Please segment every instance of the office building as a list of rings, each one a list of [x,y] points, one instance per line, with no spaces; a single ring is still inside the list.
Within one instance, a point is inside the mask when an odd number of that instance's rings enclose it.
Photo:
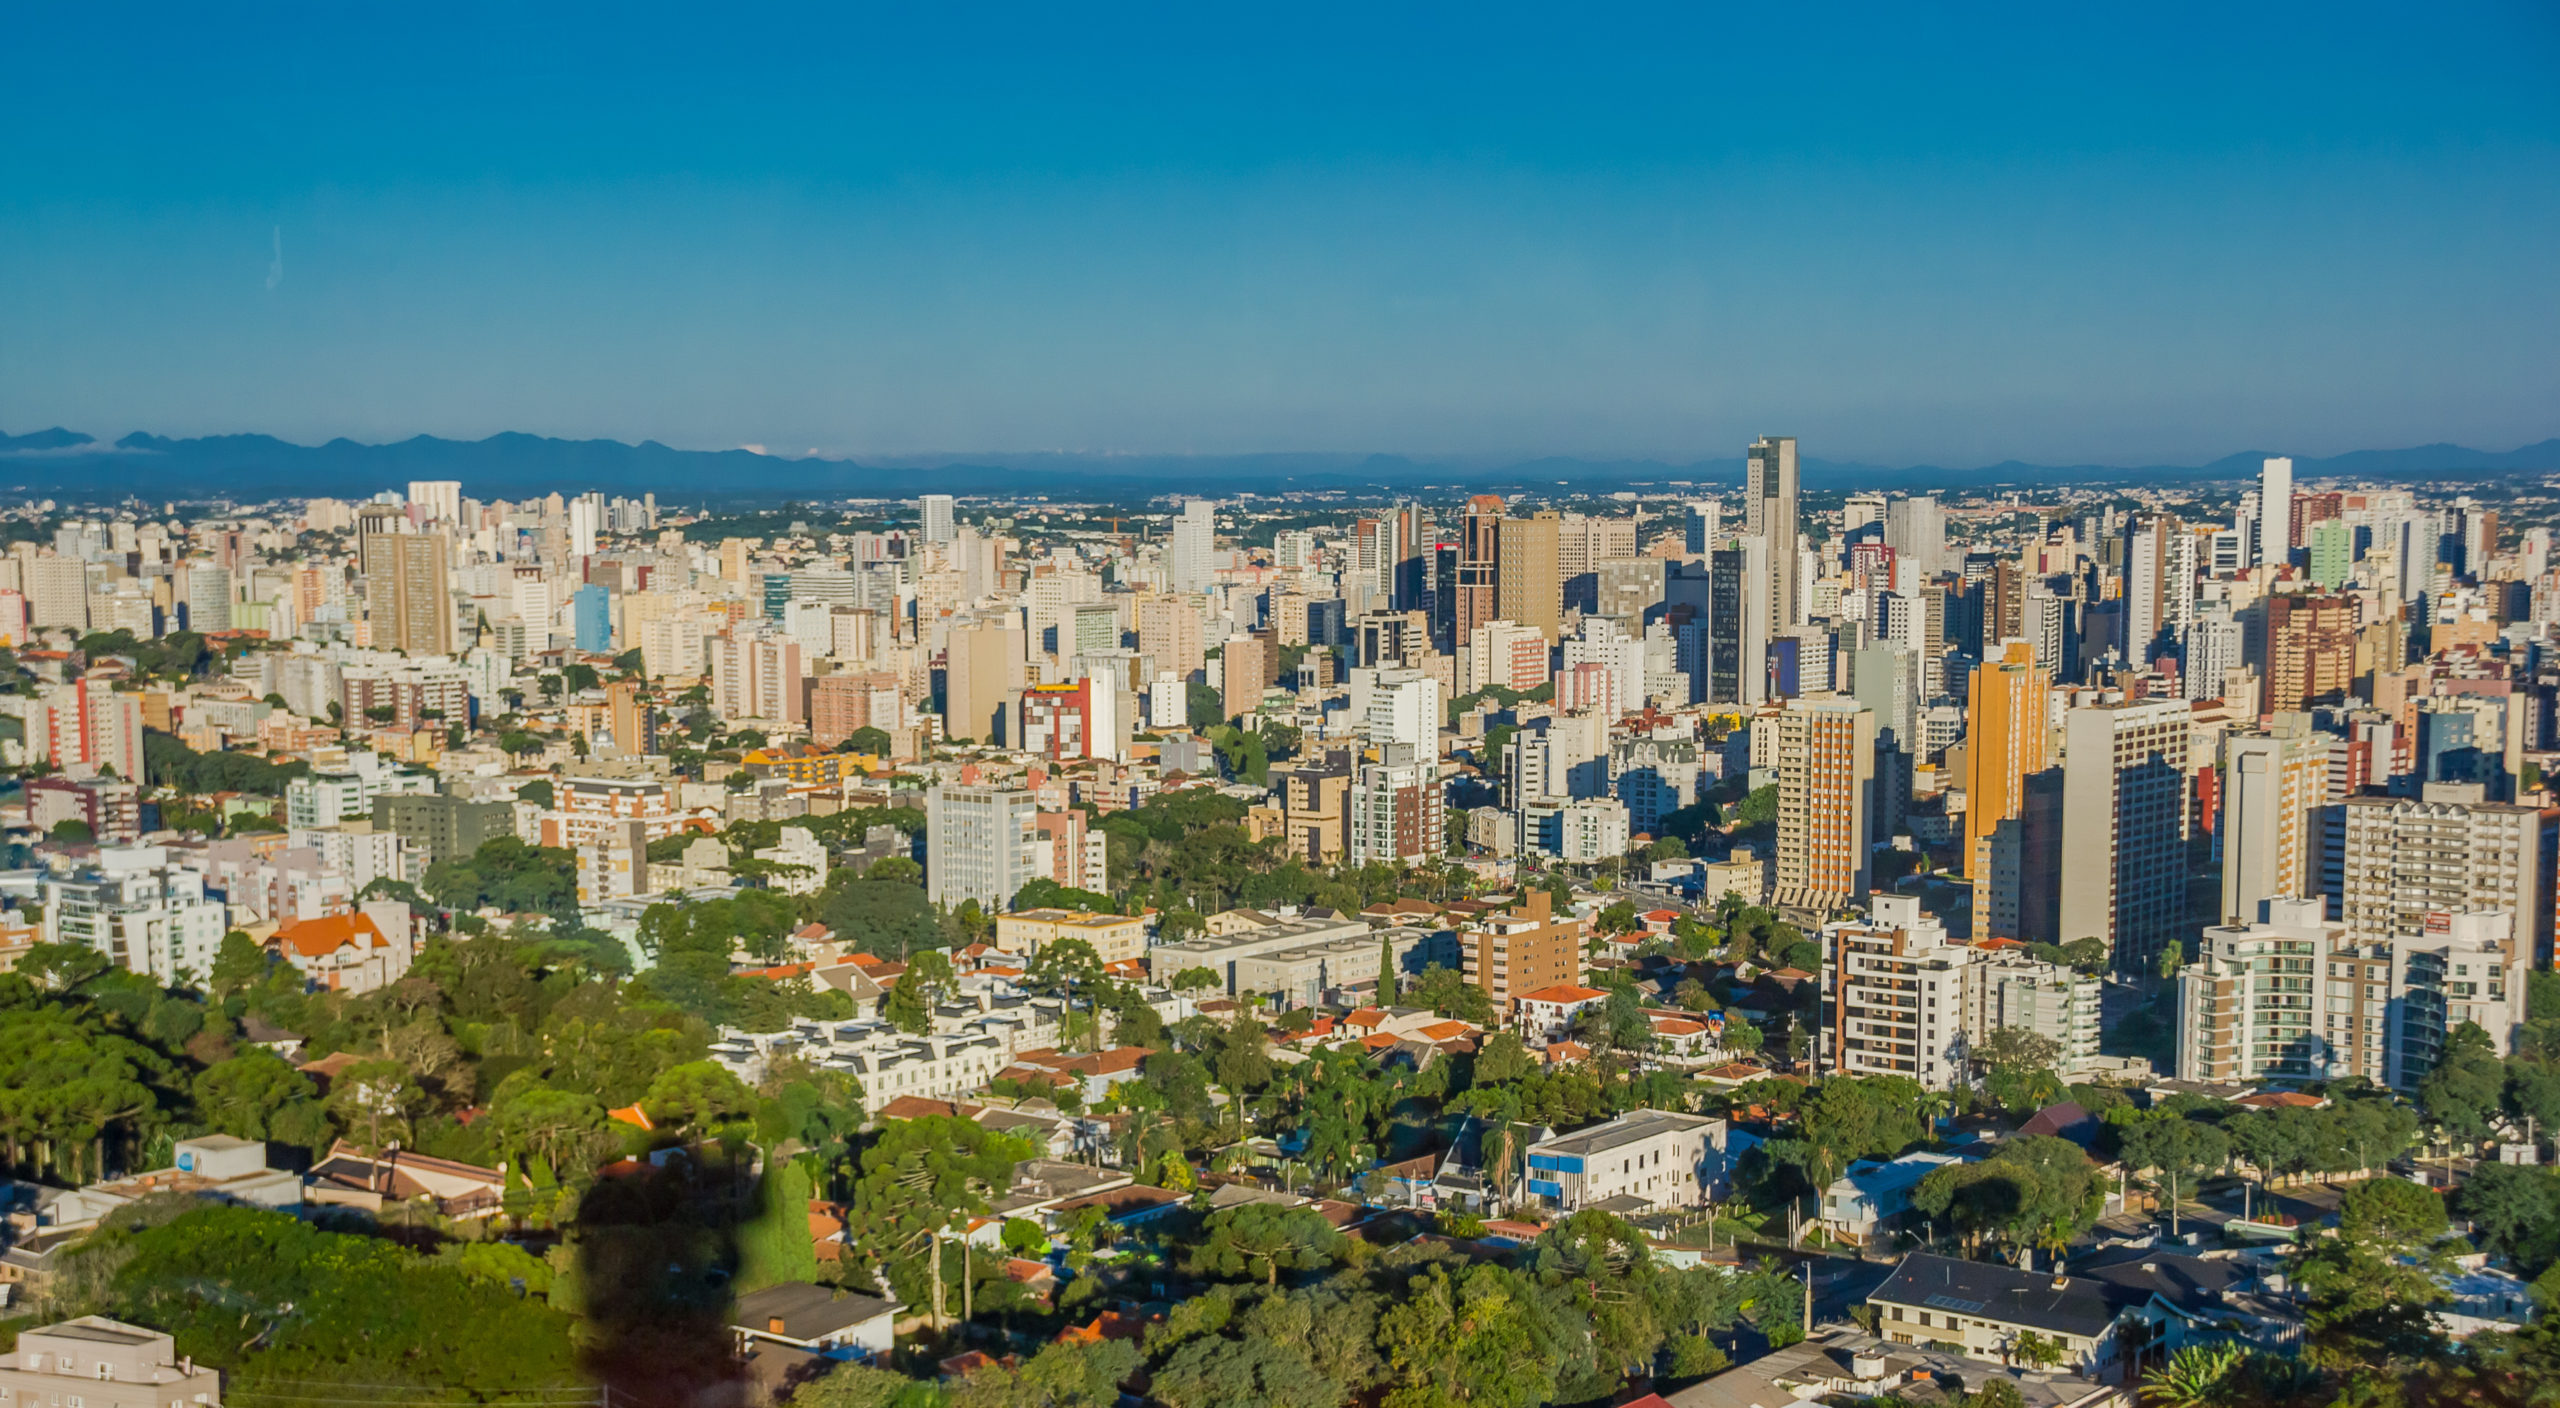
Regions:
[[[1038,799],[1027,789],[943,784],[928,790],[926,801],[926,863],[928,898],[947,909],[974,900],[988,914],[1006,909],[1025,885],[1038,876]]]
[[[1499,544],[1505,509],[1504,501],[1497,495],[1479,494],[1466,501],[1456,556],[1451,641],[1466,641],[1478,627],[1501,616],[1498,594]]]
[[[1005,742],[1004,715],[1026,684],[1025,633],[1011,622],[989,621],[954,627],[948,635],[945,659],[945,737],[991,744]]]
[[[1776,902],[1784,907],[1823,911],[1860,901],[1869,891],[1872,813],[1876,763],[1876,715],[1853,699],[1831,695],[1813,695],[1787,701],[1777,718],[1777,775]]]
[[[2186,791],[2192,710],[2183,700],[2121,699],[2075,707],[2066,714],[2062,815],[2060,930],[2064,941],[2093,936],[2106,940],[2120,970],[2147,971],[2166,945],[2184,938],[2186,890]]]

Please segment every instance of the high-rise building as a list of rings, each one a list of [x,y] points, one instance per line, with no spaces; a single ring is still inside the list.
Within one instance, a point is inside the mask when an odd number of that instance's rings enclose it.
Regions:
[[[2292,546],[2292,462],[2290,458],[2271,457],[2264,459],[2258,505],[2259,550],[2257,560],[2260,565],[2282,565],[2289,561]]]
[[[1545,635],[1533,627],[1495,617],[1479,624],[1467,637],[1468,655],[1459,693],[1466,694],[1496,685],[1526,692],[1547,683],[1550,677],[1551,646]]]
[[[1683,512],[1684,550],[1691,555],[1702,556],[1715,546],[1718,538],[1719,504],[1710,499],[1685,503]]]
[[[2225,607],[2216,607],[2201,611],[2185,633],[2181,679],[2183,696],[2191,701],[2223,698],[2228,671],[2243,665],[2243,642],[2241,625]]]
[[[569,501],[567,508],[570,553],[574,558],[584,559],[597,554],[606,516],[606,505],[601,492],[589,492]]]
[[[1169,585],[1177,593],[1206,593],[1215,580],[1215,504],[1212,500],[1194,498],[1186,501],[1172,526],[1168,569]]]
[[[2004,642],[1998,657],[1986,660],[1972,671],[1967,707],[1965,762],[1965,871],[1973,886],[1974,937],[2024,937],[2022,905],[2031,878],[2028,863],[2037,850],[2027,839],[2027,782],[2045,770],[2050,674],[2035,664],[2033,647],[2021,639]]]
[[[1764,539],[1768,545],[1768,621],[1771,627],[1795,625],[1803,619],[1799,600],[1800,550],[1799,476],[1796,441],[1791,437],[1762,437],[1749,448],[1745,496],[1746,534]]]
[[[1499,617],[1539,630],[1550,644],[1561,637],[1563,600],[1559,558],[1561,517],[1551,510],[1529,518],[1506,518],[1499,524],[1496,599]]]
[[[922,539],[928,544],[939,544],[951,542],[955,535],[955,497],[947,494],[926,494],[917,499]]]
[[[1997,1030],[2016,1027],[2043,1035],[2055,1042],[2065,1075],[2084,1068],[2097,1057],[2101,1031],[2100,984],[2061,965],[2038,961],[2013,948],[1986,947],[1951,940],[1941,922],[1923,911],[1917,896],[1883,893],[1872,896],[1870,917],[1827,924],[1822,929],[1823,1062],[1833,1071],[1855,1075],[1900,1075],[1943,1090],[1968,1079],[1969,1052]]]
[[[973,899],[989,914],[1006,909],[1025,884],[1038,876],[1038,803],[1028,789],[944,784],[931,787],[926,796],[926,862],[928,898],[934,903],[951,909]]]
[[[1436,765],[1443,715],[1440,682],[1430,675],[1412,668],[1389,668],[1366,672],[1365,680],[1355,678],[1354,691],[1362,735],[1371,746],[1403,746]]]
[[[113,691],[103,679],[95,682],[85,678],[69,684],[43,686],[39,696],[44,707],[47,733],[41,743],[54,769],[77,780],[112,773],[115,777],[137,784],[146,782],[143,747],[144,727],[138,695]]]
[[[716,712],[730,719],[752,719],[787,725],[803,724],[808,673],[801,645],[797,640],[732,634],[716,638],[711,649],[712,696]]]
[[[1196,599],[1159,597],[1143,601],[1138,610],[1139,651],[1153,661],[1155,668],[1186,680],[1205,669],[1205,652],[1200,611]]]
[[[2356,608],[2352,599],[2337,595],[2279,592],[2259,603],[2263,633],[2260,657],[2266,663],[2261,712],[2298,711],[2342,698],[2352,688],[2355,674]]]
[[[2328,754],[2323,737],[2314,733],[2312,716],[2297,711],[2275,714],[2266,729],[2225,733],[2221,741],[2220,817],[2215,830],[2222,866],[2221,922],[2242,927],[2255,922],[2264,901],[2302,897],[2316,892],[2316,810],[2327,794]]]
[[[1445,848],[1443,804],[1435,753],[1392,741],[1379,747],[1379,760],[1357,763],[1348,801],[1350,860],[1354,863],[1413,864],[1441,855]]]
[[[2510,916],[2512,951],[2538,966],[2552,963],[2553,897],[2552,826],[2536,808],[2486,801],[2479,785],[2431,784],[2417,797],[2352,796],[2330,809],[2330,855],[2324,857],[2336,893],[2336,916],[2351,939],[2365,943],[2423,932],[2430,913],[2496,909]]]
[[[1056,760],[1091,758],[1118,760],[1125,752],[1130,718],[1121,708],[1121,691],[1112,681],[1086,678],[1067,683],[1031,685],[1022,692],[1013,747]]]
[[[1266,633],[1231,635],[1223,645],[1221,666],[1222,710],[1225,718],[1232,719],[1259,710],[1264,693],[1272,684],[1276,666],[1276,650]]]
[[[590,582],[578,588],[571,598],[575,647],[581,652],[604,653],[612,649],[610,597],[602,583]]]
[[[2431,911],[2416,930],[2380,938],[2360,938],[2324,920],[2318,899],[2269,901],[2258,921],[2209,927],[2202,936],[2198,960],[2180,972],[2177,1072],[2182,1079],[2231,1083],[2265,1080],[2367,1081],[2412,1093],[2437,1064],[2450,1033],[2466,1023],[2478,1024],[2501,1055],[2511,1052],[2523,1015],[2527,961],[2506,946],[2512,918],[2498,910]]]
[[[1945,569],[1943,509],[1933,495],[1913,495],[1892,500],[1886,508],[1884,541],[1894,554],[1898,564],[1909,564],[1908,571],[1919,581],[1925,581]]]
[[[1481,625],[1501,616],[1498,594],[1500,536],[1504,519],[1504,502],[1498,495],[1480,494],[1467,500],[1457,551],[1453,628],[1454,640],[1465,640]]]
[[[413,510],[413,517],[422,526],[434,523],[460,524],[461,504],[460,485],[458,481],[410,481],[407,487],[407,499]]]
[[[363,540],[369,567],[367,575],[367,608],[374,647],[411,654],[450,655],[455,651],[454,610],[448,583],[448,540],[438,533],[395,533],[369,536]]]
[[[1787,701],[1778,719],[1777,768],[1776,903],[1813,910],[1834,908],[1863,899],[1869,890],[1871,825],[1876,762],[1876,715],[1853,699],[1834,695],[1811,695]]]
[[[1769,645],[1777,637],[1770,610],[1770,553],[1767,539],[1746,534],[1711,554],[1709,569],[1705,702],[1755,708],[1769,697],[1768,674]]]
[[[1020,627],[999,620],[954,627],[948,635],[945,660],[945,737],[985,743],[1005,742],[1005,714],[1026,684],[1025,634]]]
[[[2065,719],[2060,925],[2063,942],[2094,936],[2106,941],[2120,970],[2143,971],[2155,964],[2163,947],[2181,938],[2185,905],[2186,789],[2191,727],[2190,708],[2182,699],[2119,699],[2072,708]]]

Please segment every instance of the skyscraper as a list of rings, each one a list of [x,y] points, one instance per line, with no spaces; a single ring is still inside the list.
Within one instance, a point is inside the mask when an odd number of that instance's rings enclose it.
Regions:
[[[2125,699],[2074,707],[2065,718],[2060,936],[2064,942],[2092,936],[2106,940],[2119,970],[2144,972],[2156,962],[2161,949],[2181,936],[2185,909],[2186,773],[2190,742],[2190,707],[2183,700]]]
[[[1172,590],[1184,593],[1202,593],[1208,591],[1214,580],[1215,503],[1206,499],[1188,499],[1172,526],[1169,577]]]
[[[1933,576],[1944,568],[1944,524],[1942,508],[1933,495],[1912,495],[1890,501],[1885,512],[1885,543],[1894,550],[1898,564],[1908,561],[1912,573],[1921,581]]]
[[[2260,604],[2263,635],[2260,656],[2266,664],[2262,712],[2300,710],[2339,698],[2352,688],[2355,670],[2355,602],[2342,595],[2278,592]]]
[[[923,540],[928,543],[947,543],[953,539],[955,532],[954,497],[947,494],[926,494],[918,499],[919,516]]]
[[[1496,579],[1497,616],[1538,629],[1551,645],[1561,637],[1563,590],[1559,558],[1561,517],[1551,510],[1529,518],[1507,518],[1500,525]]]
[[[1452,627],[1453,643],[1466,641],[1478,627],[1501,616],[1498,598],[1499,537],[1504,517],[1504,501],[1497,495],[1483,494],[1470,497],[1465,507],[1457,553],[1455,588],[1456,597]]]
[[[439,522],[458,523],[461,515],[460,485],[458,481],[409,481],[407,498],[421,524]]]
[[[2259,550],[2257,561],[2261,565],[2282,565],[2287,562],[2292,546],[2292,460],[2282,457],[2270,457],[2264,460],[2258,508]]]
[[[1773,628],[1801,623],[1798,594],[1800,525],[1797,445],[1793,437],[1762,437],[1748,451],[1745,503],[1747,533],[1764,538],[1769,544],[1768,590],[1770,594],[1769,623]]]
[[[1973,937],[2024,937],[2022,910],[2032,848],[2027,839],[2027,779],[2045,770],[2049,673],[2037,665],[2031,643],[2014,639],[2002,643],[1998,657],[1984,661],[1972,671],[1968,704],[1965,755],[1965,872],[1973,888]]]

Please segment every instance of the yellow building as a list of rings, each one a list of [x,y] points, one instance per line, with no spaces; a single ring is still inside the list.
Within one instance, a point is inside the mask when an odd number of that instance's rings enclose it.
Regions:
[[[1081,939],[1090,945],[1103,964],[1142,960],[1147,950],[1146,922],[1140,917],[1046,908],[998,915],[996,935],[998,946],[1008,952],[1026,955],[1035,954],[1042,946],[1065,939]]]

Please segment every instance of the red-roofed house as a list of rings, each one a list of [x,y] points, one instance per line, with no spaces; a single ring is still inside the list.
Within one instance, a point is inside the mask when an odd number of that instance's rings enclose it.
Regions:
[[[1571,984],[1561,984],[1535,990],[1516,998],[1515,1026],[1523,1042],[1534,1047],[1562,1038],[1571,1031],[1574,1020],[1580,1013],[1599,1007],[1607,1001],[1609,995],[1603,991]]]
[[[411,957],[408,945],[392,941],[369,914],[359,911],[298,921],[278,929],[271,941],[281,956],[315,989],[362,994],[390,985],[409,969]]]

